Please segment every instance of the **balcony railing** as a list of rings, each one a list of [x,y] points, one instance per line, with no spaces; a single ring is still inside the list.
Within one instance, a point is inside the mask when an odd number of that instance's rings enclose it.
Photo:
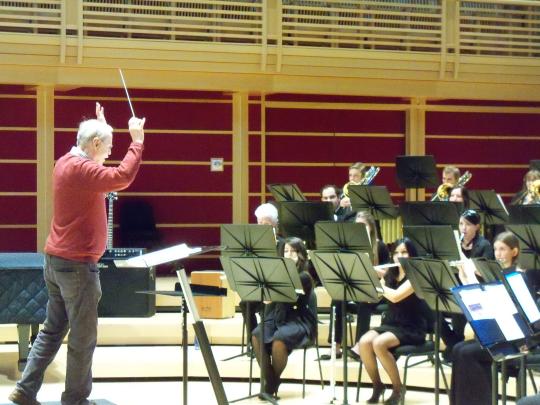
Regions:
[[[240,44],[286,47],[313,47],[455,54],[468,54],[538,58],[540,54],[540,1],[526,0],[482,0],[470,1],[448,0],[227,0],[158,1],[154,0],[19,0],[15,1],[0,1],[0,32],[90,38],[126,38],[151,40]]]

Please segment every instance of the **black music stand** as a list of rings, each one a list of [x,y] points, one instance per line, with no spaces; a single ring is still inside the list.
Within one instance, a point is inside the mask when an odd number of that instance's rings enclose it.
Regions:
[[[449,225],[430,225],[426,226],[403,226],[403,234],[412,240],[418,251],[418,256],[432,259],[445,260],[449,260],[453,261],[461,258],[459,245],[457,240],[457,236]]]
[[[366,225],[362,223],[342,222],[324,221],[320,221],[315,224],[315,233],[317,249],[318,252],[364,252],[370,254],[371,259],[373,251],[367,230]]]
[[[418,199],[418,188],[428,188],[437,187],[439,183],[439,178],[437,174],[436,166],[434,157],[432,155],[414,156],[402,155],[396,157],[397,182],[401,188],[412,188],[416,189],[416,195]]]
[[[379,301],[383,291],[376,272],[373,267],[368,254],[362,253],[333,253],[314,251],[312,255],[313,264],[322,283],[328,292],[331,298],[337,301],[341,301],[343,314],[346,314],[346,303],[351,300],[359,302],[374,303]],[[343,405],[348,404],[347,392],[348,388],[347,356],[344,352],[343,359]],[[346,322],[342,322],[342,327],[343,339],[342,346],[346,351],[347,345]]]
[[[230,257],[277,257],[278,255],[275,236],[273,227],[269,225],[246,224],[242,225],[232,224],[222,224],[220,230],[220,240],[222,248],[220,260],[230,286],[231,290],[237,291],[234,279],[230,270]],[[246,330],[245,335],[247,338],[246,351],[244,351],[244,325],[242,328],[242,333],[241,354],[222,360],[225,361],[230,360],[238,357],[251,354],[251,336],[252,326],[247,321],[245,325]],[[246,302],[245,312],[249,321],[251,310],[250,302]]]
[[[194,321],[193,325],[207,369],[209,378],[212,384],[218,405],[227,405],[228,402],[204,326],[199,316],[193,300],[191,288],[184,270],[182,269],[177,272],[182,291],[136,291],[143,294],[176,296],[183,297],[182,304],[182,342],[183,364],[183,404],[188,405],[188,361],[187,338],[187,315],[188,309],[192,314]],[[143,268],[168,263],[177,263],[182,259],[209,251],[219,249],[217,246],[191,248],[184,244],[174,246],[125,260],[115,260],[116,267],[138,267]],[[198,295],[226,295],[226,289],[207,286],[193,286],[194,288],[199,287]]]
[[[292,260],[283,258],[243,257],[230,257],[230,271],[241,299],[247,302],[257,302],[264,303],[268,301],[277,302],[287,302],[292,303],[297,301],[297,292],[303,292],[301,281],[295,264]],[[258,397],[274,404],[277,404],[276,400],[264,392],[265,376],[265,356],[261,356],[261,367],[260,380],[261,390]],[[262,354],[265,349],[264,337],[265,317],[265,304],[261,311],[261,331],[260,348]],[[235,402],[256,396],[249,395],[248,397],[238,399],[230,402]]]
[[[529,169],[531,170],[535,170],[540,171],[540,160],[530,160],[529,165]]]
[[[484,280],[485,283],[489,283],[498,281],[502,281],[504,278],[503,274],[503,270],[499,262],[495,260],[490,260],[482,257],[480,258],[474,258],[472,259],[474,266],[476,270],[481,276]]]
[[[494,190],[469,190],[469,208],[477,211],[480,215],[484,225],[493,225],[504,224],[508,222],[509,216],[505,206],[501,198],[496,194]]]
[[[333,205],[329,202],[319,202],[305,201],[303,202],[293,201],[280,202],[279,209],[280,226],[285,236],[289,237],[294,236],[304,240],[307,249],[315,249],[315,237],[314,226],[317,221],[332,221],[334,212]]]
[[[290,184],[271,184],[267,185],[268,190],[269,190],[274,198],[276,202],[291,201],[306,201],[306,198],[296,184],[292,183]]]
[[[350,185],[348,188],[351,202],[351,206],[354,211],[368,211],[376,220],[387,219],[394,219],[399,215],[398,211],[391,199],[389,192],[385,186]]]
[[[449,265],[446,261],[420,258],[400,258],[399,260],[414,290],[416,295],[423,299],[431,309],[435,312],[436,317],[435,330],[434,355],[435,361],[435,404],[438,405],[439,401],[439,371],[444,376],[439,355],[441,319],[441,312],[460,313],[462,312],[453,295],[449,288],[459,285],[458,281]]]
[[[540,224],[534,224],[532,225],[507,225],[506,228],[515,234],[519,241],[520,247],[519,263],[525,268],[529,270],[540,270]]]
[[[508,207],[509,215],[509,224],[540,224],[540,205],[511,205]]]
[[[399,208],[402,218],[404,226],[415,225],[450,225],[454,229],[458,230],[460,216],[462,209],[462,204],[458,203],[435,201],[436,202],[428,201],[404,202],[400,203]]]

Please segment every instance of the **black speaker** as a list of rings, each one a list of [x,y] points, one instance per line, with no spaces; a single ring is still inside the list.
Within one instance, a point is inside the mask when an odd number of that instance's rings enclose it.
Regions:
[[[154,315],[156,311],[156,307],[155,303],[156,299],[155,295],[137,293],[137,291],[155,291],[155,268],[117,268],[113,260],[124,259],[143,254],[146,249],[138,248],[116,248],[107,250],[98,263],[100,270],[100,278],[102,294],[98,309],[98,313],[99,317],[150,317]]]

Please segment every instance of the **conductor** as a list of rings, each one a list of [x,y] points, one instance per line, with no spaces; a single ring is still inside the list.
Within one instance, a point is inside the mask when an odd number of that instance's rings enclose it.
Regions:
[[[145,119],[131,118],[128,125],[132,141],[120,165],[116,167],[103,166],[104,161],[110,156],[113,145],[113,128],[106,123],[104,109],[96,102],[96,119],[85,120],[80,124],[77,136],[77,145],[57,161],[53,173],[54,211],[49,235],[45,247],[45,265],[44,276],[48,292],[47,316],[43,328],[39,333],[31,349],[25,369],[13,392],[9,395],[9,400],[18,405],[39,405],[36,397],[43,381],[45,370],[55,357],[69,330],[65,387],[61,397],[61,405],[92,405],[88,398],[92,389],[92,360],[97,339],[98,303],[101,297],[101,289],[97,262],[105,251],[107,235],[107,219],[104,200],[105,193],[125,189],[133,182],[140,166],[143,149]]]

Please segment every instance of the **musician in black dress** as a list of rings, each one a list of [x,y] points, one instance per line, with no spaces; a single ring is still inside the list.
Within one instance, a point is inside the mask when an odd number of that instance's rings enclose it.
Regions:
[[[428,322],[432,321],[427,305],[415,295],[413,288],[402,267],[398,266],[389,268],[381,281],[384,292],[383,296],[388,302],[388,310],[383,314],[381,326],[372,329],[364,334],[352,350],[360,356],[373,385],[373,393],[366,403],[377,403],[385,388],[381,380],[377,363],[379,361],[388,375],[392,384],[392,394],[384,403],[389,405],[399,404],[403,394],[403,389],[395,359],[391,351],[395,347],[408,344],[416,345],[424,343]],[[411,240],[406,237],[395,242],[395,247],[393,253],[393,261],[399,264],[399,258],[413,257],[418,254]]]
[[[461,249],[466,258],[478,258],[483,257],[490,260],[494,259],[494,254],[493,249],[489,241],[480,234],[480,216],[475,210],[469,209],[460,214],[459,229],[461,237]],[[447,314],[451,319],[452,329],[444,319],[441,325],[441,337],[447,347],[443,352],[443,356],[446,361],[452,361],[451,355],[454,346],[458,343],[464,340],[464,330],[466,323],[466,317],[462,314]]]
[[[356,213],[355,222],[365,224],[369,237],[372,242],[373,256],[373,265],[384,264],[390,262],[390,255],[386,245],[379,237],[375,221],[372,215],[364,211]],[[377,305],[370,303],[354,303],[348,305],[357,315],[356,337],[355,341],[358,341],[363,334],[369,330],[370,324],[371,316]],[[336,343],[336,354],[337,358],[341,358],[342,326],[343,318],[341,301],[332,300],[331,306],[335,307],[335,321],[333,322],[334,330],[334,340]],[[330,360],[331,354],[325,354],[321,356],[321,360]],[[327,342],[331,343],[331,336],[332,332],[330,328]],[[382,278],[383,273],[379,274]]]
[[[466,405],[470,404],[481,405],[491,405],[491,369],[492,359],[489,353],[475,340],[468,340],[459,343],[454,347],[452,355],[453,359],[450,398],[450,405]],[[516,236],[510,232],[503,232],[496,236],[494,243],[495,256],[503,268],[503,272],[524,271],[518,267],[519,242]],[[473,271],[466,274],[460,270],[460,278],[463,284],[479,283]]]
[[[298,238],[293,237],[285,239],[284,250],[284,257],[294,260],[302,283],[304,294],[300,294],[296,303],[267,303],[265,310],[264,337],[265,350],[261,353],[260,339],[261,333],[260,325],[252,331],[252,343],[259,365],[262,365],[261,356],[266,356],[265,363],[267,367],[265,370],[266,380],[265,392],[271,395],[276,395],[281,381],[280,377],[287,364],[289,354],[296,348],[302,347],[314,339],[316,335],[317,321],[317,311],[316,298],[313,286],[313,281],[307,270],[308,261],[306,248],[302,240]]]

